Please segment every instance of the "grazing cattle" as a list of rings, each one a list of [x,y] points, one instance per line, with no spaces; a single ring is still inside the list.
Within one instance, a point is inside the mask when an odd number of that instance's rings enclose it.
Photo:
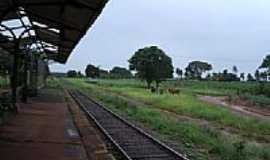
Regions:
[[[169,88],[168,91],[170,94],[175,95],[180,93],[180,90],[178,89],[173,88]]]

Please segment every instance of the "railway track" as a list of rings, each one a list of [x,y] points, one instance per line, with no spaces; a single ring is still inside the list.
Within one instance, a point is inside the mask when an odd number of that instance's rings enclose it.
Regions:
[[[74,99],[89,117],[95,122],[98,127],[105,135],[117,149],[123,155],[124,159],[133,160],[189,160],[183,156],[143,131],[132,124],[128,122],[111,111],[107,109],[100,104],[94,101],[84,94],[76,90],[70,90],[69,92]]]

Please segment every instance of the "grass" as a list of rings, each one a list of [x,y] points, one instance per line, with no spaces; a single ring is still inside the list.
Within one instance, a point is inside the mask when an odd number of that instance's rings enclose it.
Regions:
[[[204,81],[178,81],[167,81],[163,83],[162,88],[174,88],[176,87],[181,89],[185,93],[189,92],[193,94],[205,95],[216,96],[222,96],[237,97],[255,104],[262,107],[270,106],[270,83],[266,83],[262,84],[257,82],[226,82]],[[145,85],[143,82],[136,80],[100,80],[98,81],[101,86],[123,88],[128,87],[145,89]]]
[[[179,96],[173,96],[166,94],[162,95],[152,94],[144,89],[142,83],[137,81],[125,81],[125,83],[121,83],[121,81],[99,81],[97,85],[88,84],[81,80],[67,80],[71,86],[78,88],[87,93],[95,97],[104,103],[113,110],[117,112],[125,115],[133,120],[141,123],[150,128],[164,137],[170,139],[175,140],[179,143],[184,144],[185,151],[190,154],[192,159],[209,159],[210,157],[213,159],[230,160],[239,159],[237,160],[270,159],[270,152],[269,144],[265,145],[255,145],[251,142],[245,142],[246,139],[242,138],[242,136],[226,136],[216,129],[209,126],[204,126],[192,121],[184,121],[180,123],[175,119],[161,111],[164,110],[169,110],[177,114],[205,120],[218,125],[221,127],[233,127],[240,131],[240,134],[243,134],[248,137],[258,136],[259,137],[264,138],[270,135],[270,123],[260,121],[250,118],[244,118],[236,115],[223,108],[210,105],[199,101],[189,89],[184,89]],[[144,103],[134,103],[131,99],[142,102]]]
[[[62,87],[60,83],[60,80],[56,78],[52,77],[49,77],[47,80],[46,87],[48,87],[54,89],[58,89]]]
[[[270,134],[270,124],[266,122],[262,122],[252,118],[244,118],[231,113],[228,109],[214,106],[202,101],[198,100],[192,93],[188,92],[181,92],[181,94],[177,96],[173,96],[166,94],[161,95],[157,94],[153,94],[150,92],[142,88],[137,88],[134,86],[127,86],[125,85],[120,87],[117,82],[115,86],[113,85],[108,85],[108,82],[104,83],[104,81],[100,81],[100,89],[104,89],[108,91],[129,97],[135,98],[140,101],[142,101],[155,107],[166,110],[183,115],[190,116],[196,118],[203,119],[214,122],[223,126],[231,127],[242,130],[242,134],[250,133],[257,134],[254,136],[264,137],[264,135]],[[76,80],[75,83],[84,83],[79,81],[81,80]]]
[[[254,105],[265,107],[270,107],[270,98],[266,97],[262,95],[255,95],[247,94],[243,94],[239,96],[241,97],[241,99],[245,100],[253,104]]]
[[[254,104],[264,107],[267,105],[270,105],[270,83],[248,82],[225,82],[205,81],[172,81],[174,82],[169,82],[165,83],[165,85],[170,86],[176,86],[194,93],[203,95],[220,96],[237,96],[241,98],[243,98],[243,100],[247,100],[251,102],[254,102]],[[255,102],[254,99],[255,97],[258,97]]]

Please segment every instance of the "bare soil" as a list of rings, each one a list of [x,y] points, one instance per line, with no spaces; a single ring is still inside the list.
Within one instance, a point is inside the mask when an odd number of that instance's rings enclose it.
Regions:
[[[206,120],[188,116],[183,115],[175,113],[175,111],[158,107],[159,106],[154,106],[156,107],[152,107],[152,108],[162,112],[180,123],[185,122],[190,122],[195,123],[203,127],[218,131],[219,132],[225,136],[236,137],[241,136],[241,131],[237,129],[230,126],[221,126],[215,123],[210,122]],[[127,99],[130,104],[129,106],[148,107],[152,105],[153,104],[134,98],[130,98],[123,94],[117,94],[120,96]],[[215,97],[211,98],[209,95],[209,97],[212,101],[208,103],[214,104],[219,106],[222,105],[222,107],[227,107],[227,97]],[[263,143],[268,142],[268,140],[264,138],[258,137],[255,135],[251,139],[251,135],[248,137],[242,137],[242,138],[252,140],[253,143]],[[242,114],[242,113],[238,111],[239,112],[234,111],[238,114]],[[248,115],[243,115],[246,116]]]
[[[216,97],[212,96],[198,95],[198,98],[203,101],[213,104],[214,104],[221,107],[225,107],[229,108],[232,112],[236,113],[242,116],[249,116],[262,120],[270,120],[270,111],[267,109],[265,109],[262,107],[257,106],[248,104],[249,103],[242,100],[238,100],[232,103],[233,102],[229,102],[228,97]]]

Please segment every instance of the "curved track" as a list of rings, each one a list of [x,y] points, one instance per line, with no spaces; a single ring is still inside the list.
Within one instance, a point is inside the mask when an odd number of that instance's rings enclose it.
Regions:
[[[107,137],[117,148],[126,159],[133,160],[186,160],[188,159],[178,153],[161,142],[155,139],[140,129],[123,119],[117,115],[91,99],[87,96],[77,90],[68,91],[71,95],[80,106],[87,114],[96,124]]]

